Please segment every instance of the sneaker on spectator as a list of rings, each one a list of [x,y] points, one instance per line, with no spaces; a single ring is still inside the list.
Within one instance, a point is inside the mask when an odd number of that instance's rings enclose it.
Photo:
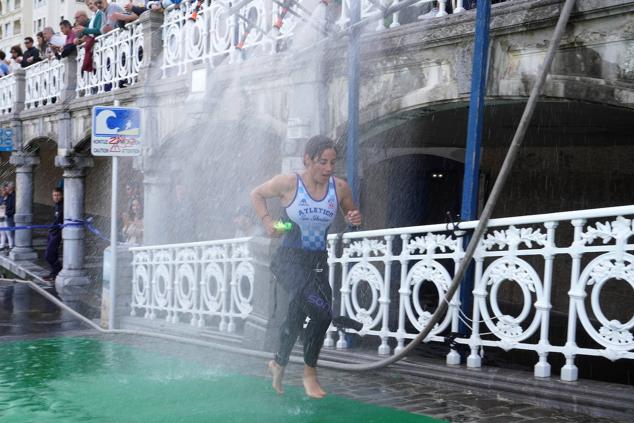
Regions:
[[[439,9],[437,8],[433,8],[433,9],[426,13],[418,17],[420,18],[417,19],[430,19],[435,18],[439,11]]]

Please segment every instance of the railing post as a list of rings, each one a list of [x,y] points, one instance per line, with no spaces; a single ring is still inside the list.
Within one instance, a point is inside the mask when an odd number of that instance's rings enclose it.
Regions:
[[[140,84],[149,83],[154,80],[158,81],[161,76],[162,63],[156,59],[162,56],[163,45],[162,34],[163,14],[153,10],[151,10],[142,14],[139,19],[139,24],[141,28],[143,40],[143,57],[139,72],[138,80]]]
[[[585,292],[579,292],[577,286],[581,270],[581,260],[582,256],[581,247],[582,240],[581,237],[583,226],[585,223],[585,219],[576,219],[571,222],[574,228],[574,240],[571,247],[572,251],[572,264],[570,281],[569,300],[569,309],[567,331],[567,341],[563,351],[566,361],[561,370],[560,376],[561,380],[568,381],[574,381],[578,379],[578,368],[574,363],[576,350],[578,349],[576,342],[577,318],[577,301],[583,302],[586,296]]]
[[[384,288],[381,296],[379,299],[380,308],[382,316],[381,339],[381,343],[378,349],[378,355],[390,355],[390,347],[388,343],[390,337],[389,332],[389,320],[391,284],[391,270],[393,259],[392,247],[393,235],[385,235],[386,249],[385,276],[384,281]]]
[[[67,105],[76,98],[77,76],[77,59],[76,54],[73,54],[60,60],[63,67],[63,75],[61,92],[59,98],[60,103]]]
[[[14,105],[12,109],[12,113],[16,119],[19,112],[23,111],[25,107],[26,87],[26,73],[24,69],[16,69],[13,74],[15,79],[16,88],[15,86],[15,96]]]
[[[551,303],[551,295],[555,239],[555,230],[558,225],[557,222],[546,222],[544,226],[547,228],[547,243],[545,247],[544,260],[545,259],[543,285],[543,294],[544,302],[535,304],[537,312],[541,314],[540,335],[538,346],[539,361],[534,368],[534,376],[545,378],[551,376],[551,367],[547,360],[548,356],[548,352],[547,348],[550,346],[549,337],[549,330]]]
[[[410,234],[401,234],[400,237],[402,241],[402,245],[401,252],[399,256],[399,261],[401,266],[400,273],[399,302],[399,311],[397,335],[396,337],[397,341],[397,345],[394,352],[397,354],[406,346],[404,344],[406,332],[405,324],[406,312],[405,305],[409,300],[411,292],[407,283],[407,278],[409,258],[409,253],[407,247],[410,238]]]

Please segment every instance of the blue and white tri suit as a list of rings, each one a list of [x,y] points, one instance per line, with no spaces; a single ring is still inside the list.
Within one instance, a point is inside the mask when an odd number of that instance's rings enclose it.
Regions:
[[[304,343],[304,360],[307,365],[315,368],[324,338],[332,318],[332,292],[328,282],[326,242],[329,229],[336,217],[338,205],[335,177],[330,177],[325,195],[320,199],[314,199],[308,191],[299,175],[296,176],[296,192],[294,198],[284,209],[285,220],[292,222],[292,228],[285,236],[271,263],[271,269],[280,283],[287,290],[289,297],[289,305],[287,317],[281,328],[280,344],[275,357],[276,362],[283,367],[287,364],[292,349],[307,316],[311,319],[305,330]]]

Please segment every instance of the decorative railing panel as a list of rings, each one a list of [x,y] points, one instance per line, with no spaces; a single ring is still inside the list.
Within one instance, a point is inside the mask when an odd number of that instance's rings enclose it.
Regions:
[[[82,70],[86,49],[85,44],[79,47],[77,58],[77,80],[76,91],[78,97],[94,95],[134,85],[137,81],[143,58],[143,29],[140,21],[135,21],[126,25],[125,29],[117,29],[96,38],[93,48],[93,72]]]
[[[475,268],[474,302],[471,320],[460,309],[459,295],[454,296],[443,319],[431,332],[427,341],[445,341],[450,332],[456,332],[461,319],[469,329],[468,337],[454,339],[459,344],[468,345],[471,351],[466,364],[471,367],[480,367],[482,347],[536,351],[538,359],[535,368],[535,376],[550,377],[550,365],[547,359],[550,353],[562,353],[567,361],[560,374],[563,380],[577,380],[576,355],[602,356],[611,359],[634,358],[634,315],[622,321],[607,317],[600,298],[607,281],[629,285],[633,290],[626,290],[634,302],[634,219],[634,206],[621,207],[491,220],[485,237],[480,243],[474,258]],[[330,282],[335,289],[339,286],[340,313],[363,323],[362,336],[375,336],[380,339],[379,354],[390,354],[388,340],[395,339],[398,351],[424,327],[447,290],[458,263],[464,256],[461,235],[475,227],[477,222],[465,222],[453,233],[445,224],[344,234],[343,242],[334,236],[329,237]],[[554,276],[557,284],[564,284],[569,306],[566,341],[556,345],[551,341],[550,330],[551,307]],[[517,288],[514,302],[520,301],[520,310],[513,316],[504,312],[500,300],[501,286],[514,283]],[[421,289],[426,286],[434,291],[435,301],[422,303]],[[577,346],[577,338],[582,332],[594,341],[594,346]],[[448,363],[458,364],[461,357],[452,349],[447,358]],[[333,337],[336,330],[331,327],[325,345],[335,345]],[[398,307],[392,307],[390,294],[398,290]],[[341,335],[336,347],[346,348],[345,337]],[[343,243],[343,251],[337,255],[338,242]],[[563,279],[562,269],[569,269]]]
[[[305,6],[311,4],[313,8],[325,6],[322,2],[276,0],[256,0],[233,2],[226,0],[205,0],[199,5],[195,2],[180,5],[180,7],[171,7],[166,13],[163,29],[164,52],[163,67],[164,76],[171,72],[184,74],[192,64],[208,63],[212,68],[226,58],[232,61],[241,60],[247,53],[257,51],[269,53],[289,44],[300,22],[312,31],[323,31],[324,22],[319,22]]]
[[[16,99],[16,80],[14,75],[11,74],[0,78],[0,114],[6,114],[12,112],[14,109],[14,103]]]
[[[400,25],[399,16],[401,12],[397,11],[388,15],[386,20],[385,11],[390,7],[396,6],[400,3],[404,3],[404,0],[342,0],[342,9],[340,18],[338,22],[340,28],[344,28],[350,24],[351,10],[352,2],[361,1],[361,19],[376,20],[376,30],[382,30],[388,27],[396,27]],[[422,0],[415,3],[414,6],[419,6],[425,3],[431,3],[433,7],[429,12],[421,14],[418,18],[420,19],[446,16],[448,8],[447,4],[449,0]],[[456,7],[453,9],[453,13],[460,13],[464,11],[463,0],[457,0],[455,3]]]
[[[563,380],[577,380],[576,355],[602,356],[612,360],[634,358],[634,310],[614,309],[601,294],[618,289],[623,300],[634,302],[634,205],[621,207],[498,219],[491,220],[474,256],[475,278],[471,319],[460,308],[459,292],[449,302],[447,312],[428,335],[427,342],[452,342],[446,362],[459,365],[458,343],[470,351],[466,366],[480,367],[484,348],[535,351],[537,359],[534,370],[537,377],[550,377],[549,353],[563,354],[567,362],[560,371]],[[458,265],[464,257],[463,236],[475,228],[477,221],[460,223],[458,227],[444,224],[349,233],[329,237],[329,278],[334,294],[335,314],[349,317],[363,323],[361,331],[346,330],[367,337],[376,337],[379,343],[378,354],[391,354],[390,342],[395,342],[397,353],[423,329],[446,294]],[[152,319],[160,317],[172,322],[187,320],[193,325],[202,326],[215,318],[221,330],[235,331],[235,318],[246,318],[252,310],[254,270],[247,246],[248,238],[208,242],[134,248],[132,314]],[[565,334],[556,336],[551,335],[552,290],[560,294],[556,299],[559,310],[568,310]],[[346,335],[331,327],[324,342],[327,347],[348,348]],[[461,321],[468,330],[465,337],[455,336]]]
[[[148,247],[134,247],[130,249],[133,253],[132,316],[139,315],[149,319],[163,318],[168,322],[188,321],[191,325],[200,327],[217,322],[220,331],[235,332],[235,319],[244,319],[251,313],[254,288],[254,270],[247,243],[250,238],[239,238],[227,240]]]
[[[59,98],[64,87],[64,82],[65,66],[59,59],[48,59],[29,66],[25,70],[26,89],[25,96],[25,105],[28,110],[36,107],[55,103]]]

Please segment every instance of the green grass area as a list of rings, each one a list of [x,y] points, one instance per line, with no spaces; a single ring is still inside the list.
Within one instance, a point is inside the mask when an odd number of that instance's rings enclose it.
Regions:
[[[0,423],[50,422],[141,422],[145,423],[206,422],[250,423],[255,422],[373,423],[377,422],[438,422],[438,420],[393,409],[370,405],[332,395],[317,401],[308,399],[300,388],[287,387],[285,395],[279,396],[273,392],[267,379],[223,372],[219,367],[209,367],[170,356],[120,344],[93,339],[69,337],[0,343]]]

